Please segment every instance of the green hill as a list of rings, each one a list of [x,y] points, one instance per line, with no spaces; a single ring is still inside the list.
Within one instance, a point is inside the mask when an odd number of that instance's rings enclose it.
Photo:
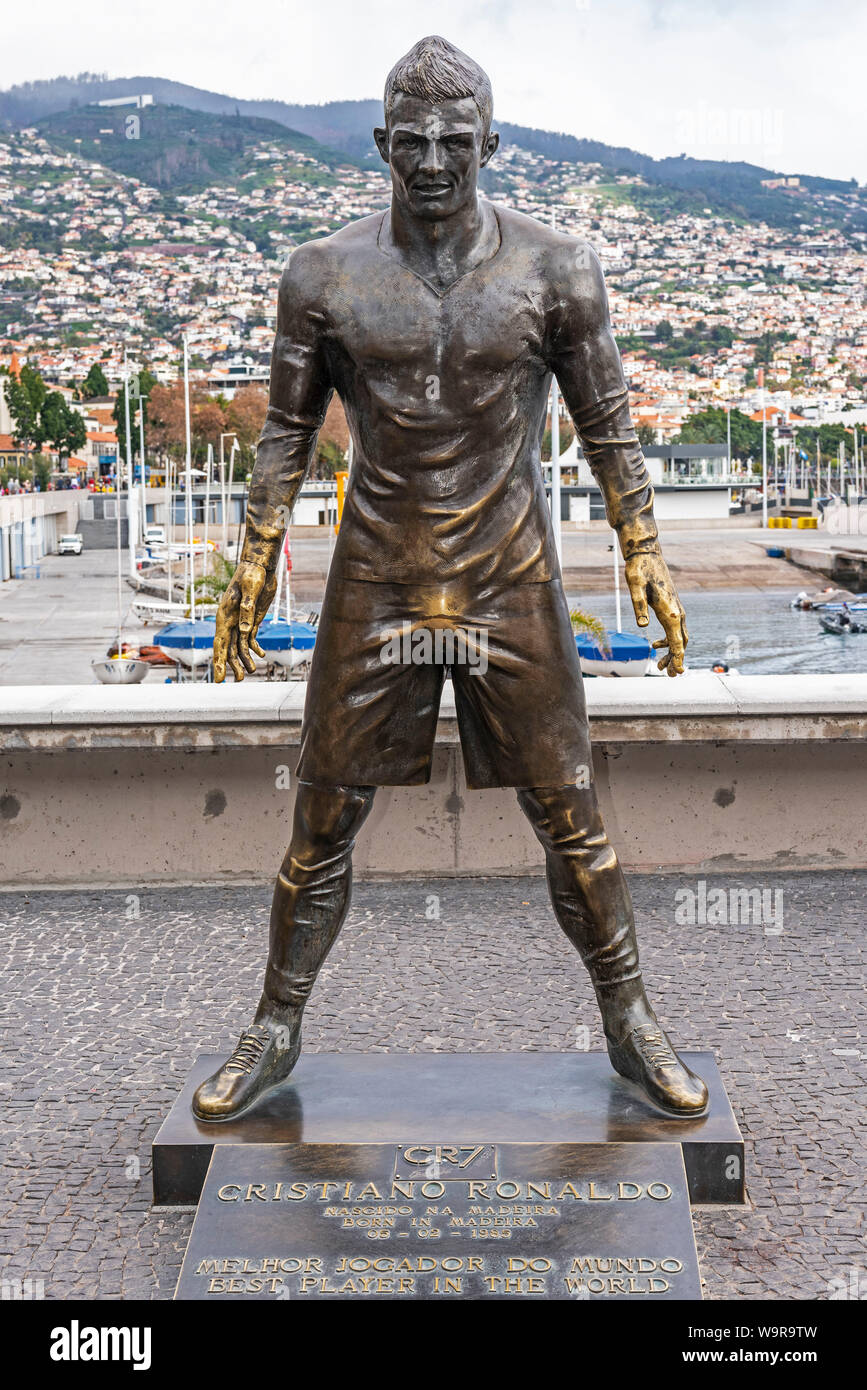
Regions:
[[[137,111],[129,107],[106,108],[90,105],[48,115],[38,122],[38,131],[55,146],[101,163],[112,170],[173,193],[191,193],[215,183],[233,183],[252,172],[254,184],[268,182],[268,169],[252,157],[265,141],[273,144],[291,160],[293,154],[316,160],[322,168],[301,162],[295,170],[297,177],[311,182],[328,183],[334,167],[357,164],[353,157],[323,145],[314,138],[268,119],[194,111],[174,105],[152,105]],[[138,119],[138,138],[128,137],[130,115]]]
[[[113,167],[169,189],[198,188],[205,182],[236,177],[237,142],[258,128],[272,136],[276,125],[293,149],[308,149],[331,168],[337,162],[380,168],[371,129],[383,119],[381,101],[375,99],[296,104],[274,99],[238,99],[216,92],[154,76],[114,78],[88,73],[15,85],[0,93],[0,127],[14,130],[33,123],[67,132],[70,119],[98,110],[96,137],[102,142],[86,152]],[[802,175],[799,192],[765,188],[763,182],[779,172],[742,162],[706,160],[682,156],[656,159],[633,150],[567,134],[494,121],[504,141],[561,163],[596,164],[613,175],[632,175],[640,181],[627,195],[652,215],[663,218],[710,208],[720,215],[738,220],[763,220],[773,226],[797,231],[803,222],[835,227],[862,238],[867,232],[867,191],[856,184]],[[122,129],[124,108],[95,108],[89,103],[133,93],[151,93],[158,105],[142,112],[148,123],[148,149],[108,155],[100,129],[110,124]],[[151,126],[149,113],[181,111],[163,149],[152,147],[160,128]],[[485,173],[483,184],[493,191],[500,186],[496,162]],[[233,134],[232,122],[243,123]]]

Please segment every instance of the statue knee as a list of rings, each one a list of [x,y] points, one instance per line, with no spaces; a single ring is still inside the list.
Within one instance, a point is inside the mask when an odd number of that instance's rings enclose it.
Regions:
[[[372,807],[375,787],[324,787],[299,781],[297,791],[291,842],[282,866],[280,876],[287,884],[303,883],[308,875],[322,870],[337,869],[341,860],[348,864],[357,834]]]
[[[562,787],[522,789],[518,793],[518,802],[546,850],[556,853],[593,850],[602,853],[609,845],[599,809],[594,786],[582,787],[567,785]]]
[[[353,840],[372,807],[375,791],[375,787],[324,787],[299,781],[295,809],[295,829],[311,840],[334,845]]]

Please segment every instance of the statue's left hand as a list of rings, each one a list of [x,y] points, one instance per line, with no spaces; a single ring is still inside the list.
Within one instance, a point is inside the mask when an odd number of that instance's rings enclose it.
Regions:
[[[651,644],[656,649],[667,648],[657,663],[659,670],[665,670],[672,677],[683,673],[685,650],[688,640],[684,611],[666,563],[658,549],[636,553],[625,562],[626,577],[637,622],[641,628],[649,623],[648,606],[652,608],[663,629],[664,637]]]
[[[217,611],[213,657],[215,682],[220,683],[225,679],[227,663],[237,681],[243,680],[245,670],[251,674],[256,669],[250,651],[261,657],[266,655],[256,640],[258,629],[276,593],[276,578],[265,566],[257,563],[241,561],[221,600]]]

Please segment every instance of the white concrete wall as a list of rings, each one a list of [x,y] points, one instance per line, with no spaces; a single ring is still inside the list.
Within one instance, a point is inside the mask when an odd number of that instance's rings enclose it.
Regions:
[[[658,521],[665,521],[673,519],[689,519],[693,520],[727,518],[730,512],[730,491],[727,487],[707,488],[683,486],[674,490],[660,490],[657,486],[654,498],[654,513]]]
[[[6,687],[0,693],[0,886],[261,881],[273,877],[288,841],[294,790],[283,786],[287,768],[294,783],[304,686],[246,681],[242,686]],[[609,833],[627,868],[670,872],[867,867],[867,676],[745,677],[699,675],[681,680],[591,681],[586,684],[599,795]],[[369,876],[541,873],[542,853],[517,806],[514,790],[469,791],[464,781],[452,702],[442,707],[432,779],[427,787],[381,789],[357,847],[356,870]]]

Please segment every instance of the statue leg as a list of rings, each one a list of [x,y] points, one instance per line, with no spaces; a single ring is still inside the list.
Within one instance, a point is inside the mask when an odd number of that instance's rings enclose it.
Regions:
[[[518,791],[518,799],[546,853],[548,884],[555,915],[589,971],[602,1016],[609,1055],[616,1070],[639,1085],[656,1105],[685,1117],[703,1114],[707,1103],[707,1088],[681,1061],[661,1027],[646,996],[640,969],[631,899],[618,858],[607,838],[593,787],[562,786]]]
[[[317,975],[340,930],[349,907],[351,892],[351,856],[357,834],[372,806],[375,787],[318,787],[301,781],[297,791],[292,838],[275,885],[270,922],[270,945],[263,992],[252,1026],[243,1032],[237,1047],[220,1069],[197,1089],[192,1108],[199,1119],[213,1121],[231,1119],[253,1104],[264,1092],[286,1080],[301,1053],[301,1017]]]

